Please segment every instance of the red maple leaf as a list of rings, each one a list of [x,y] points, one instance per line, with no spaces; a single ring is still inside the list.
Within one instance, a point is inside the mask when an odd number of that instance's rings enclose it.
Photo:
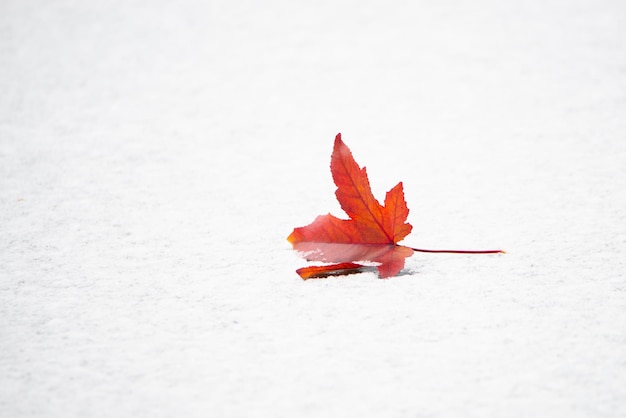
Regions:
[[[354,159],[349,149],[343,142],[340,133],[336,136],[331,160],[331,172],[337,188],[335,193],[341,207],[350,219],[340,219],[330,214],[318,216],[309,226],[295,228],[288,238],[289,242],[309,260],[337,263],[332,265],[305,267],[296,271],[304,279],[372,270],[373,267],[355,263],[355,261],[375,263],[381,278],[394,277],[404,266],[406,258],[411,256],[414,251],[432,252],[483,253],[503,252],[499,250],[479,251],[428,250],[407,247],[396,244],[411,232],[413,226],[406,222],[409,212],[404,196],[402,181],[386,193],[384,205],[380,204],[372,194],[365,167],[360,168]]]

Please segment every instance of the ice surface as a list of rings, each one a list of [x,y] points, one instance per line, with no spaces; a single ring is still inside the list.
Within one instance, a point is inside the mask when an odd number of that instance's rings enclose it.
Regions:
[[[509,416],[615,417],[626,415],[626,98],[626,8],[622,1],[449,1],[433,2],[143,1],[3,0],[0,9],[0,417],[325,417],[378,416],[408,417]],[[293,271],[304,264],[285,239],[292,230],[329,211],[340,217],[329,168],[333,137],[340,131],[359,164],[366,165],[376,197],[403,180],[413,231],[403,244],[429,248],[505,248],[506,256],[413,255],[399,277],[380,281],[373,273],[304,282]]]

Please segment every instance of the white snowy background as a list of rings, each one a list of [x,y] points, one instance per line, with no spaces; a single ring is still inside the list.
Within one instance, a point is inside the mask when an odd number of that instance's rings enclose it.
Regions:
[[[620,0],[436,1],[144,1],[4,0],[0,2],[0,417],[340,417],[363,416],[416,417],[500,416],[626,417],[626,3]],[[308,264],[294,253],[286,239],[291,230],[329,211],[341,217],[329,169],[332,142],[337,131],[368,171],[376,197],[403,180],[413,231],[403,243],[425,248],[506,249],[506,256],[414,254],[400,276],[382,281],[373,273],[303,282],[293,270]]]

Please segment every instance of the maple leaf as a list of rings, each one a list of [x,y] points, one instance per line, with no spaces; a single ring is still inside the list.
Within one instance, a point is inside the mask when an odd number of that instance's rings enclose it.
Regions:
[[[373,270],[373,266],[355,263],[355,261],[374,263],[381,278],[396,276],[404,266],[406,258],[411,256],[414,251],[426,252],[467,253],[491,253],[504,252],[499,250],[475,251],[451,250],[427,250],[398,245],[412,230],[412,225],[406,222],[409,210],[405,201],[402,181],[386,193],[383,206],[373,196],[365,167],[360,168],[349,149],[343,142],[340,133],[336,135],[331,161],[331,173],[337,188],[335,194],[341,207],[350,219],[340,219],[330,214],[318,216],[312,223],[306,226],[295,228],[288,238],[294,249],[302,253],[307,260],[334,263],[329,265],[305,267],[296,271],[304,279],[347,274]]]
[[[396,275],[404,266],[404,260],[414,252],[406,246],[401,250],[395,248],[397,243],[411,232],[412,226],[406,222],[409,212],[404,196],[402,181],[386,193],[384,206],[373,196],[365,167],[360,169],[349,149],[343,142],[340,133],[336,136],[331,160],[331,173],[337,188],[335,193],[340,206],[350,218],[346,220],[340,219],[330,214],[319,216],[310,225],[294,229],[288,238],[296,250],[310,254],[314,250],[327,249],[317,253],[325,256],[313,258],[318,261],[344,262],[361,261],[371,261],[379,263],[378,270],[381,277],[390,277]],[[321,244],[350,244],[341,251],[336,247],[325,246]],[[337,257],[338,252],[344,256]],[[347,250],[350,254],[346,257]]]

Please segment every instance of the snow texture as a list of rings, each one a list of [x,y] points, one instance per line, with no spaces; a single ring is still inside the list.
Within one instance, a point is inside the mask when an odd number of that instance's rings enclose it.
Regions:
[[[624,417],[626,413],[626,5],[622,0],[434,1],[150,1],[2,0],[0,8],[0,417],[487,417]],[[341,217],[328,167],[335,133],[340,132],[360,164],[366,165],[376,197],[403,180],[413,229],[405,244],[428,248],[507,249],[506,256],[414,254],[400,276],[382,281],[373,273],[303,282],[293,270],[305,264],[285,240],[290,231],[329,211]]]

